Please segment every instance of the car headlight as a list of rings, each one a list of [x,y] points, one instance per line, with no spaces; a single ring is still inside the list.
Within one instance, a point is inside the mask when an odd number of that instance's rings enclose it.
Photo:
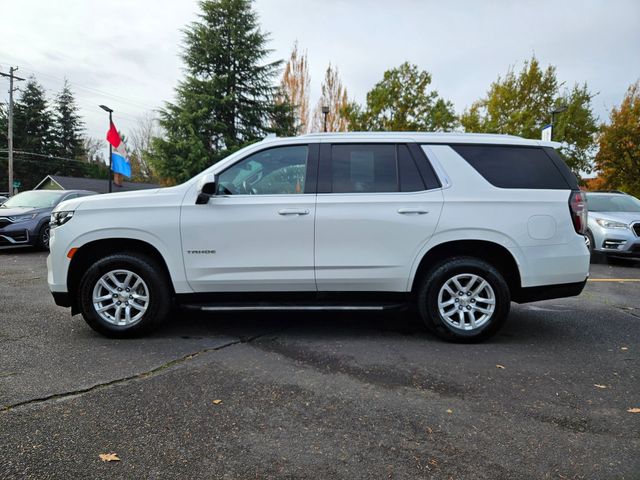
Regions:
[[[62,225],[68,222],[74,215],[74,211],[58,211],[51,214],[50,224],[50,228],[54,228]]]
[[[37,215],[37,213],[35,213],[31,214],[21,215],[8,217],[9,220],[14,223],[17,223],[34,219]]]
[[[617,229],[625,229],[627,228],[627,224],[619,222],[603,219],[599,218],[595,220],[600,226],[604,228]]]

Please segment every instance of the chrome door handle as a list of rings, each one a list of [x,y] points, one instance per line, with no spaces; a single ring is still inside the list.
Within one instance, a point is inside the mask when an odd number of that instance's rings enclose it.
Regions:
[[[307,215],[311,212],[310,211],[309,209],[302,209],[288,208],[284,208],[286,209],[282,209],[278,210],[278,214],[283,216],[288,215]]]
[[[419,215],[428,214],[429,212],[428,210],[412,208],[401,208],[396,211],[400,214],[410,214]]]

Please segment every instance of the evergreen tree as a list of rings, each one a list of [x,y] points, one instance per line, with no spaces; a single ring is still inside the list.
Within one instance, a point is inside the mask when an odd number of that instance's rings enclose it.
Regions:
[[[160,113],[160,125],[165,133],[165,138],[156,138],[151,142],[150,159],[158,174],[170,183],[183,181],[242,146],[265,135],[274,114],[274,77],[281,62],[263,63],[270,51],[266,47],[268,36],[259,29],[257,14],[252,9],[251,0],[202,0],[200,6],[199,19],[185,29],[185,47],[182,57],[186,67],[186,76],[176,89],[176,103],[168,103]]]
[[[7,108],[4,104],[0,104],[0,150],[8,149],[8,125]],[[0,156],[2,156],[2,152],[0,152]]]
[[[70,87],[69,82],[65,79],[64,86],[55,99],[54,138],[56,154],[61,157],[80,159],[84,156],[84,149],[82,137],[83,127],[83,123],[78,112],[79,108],[76,104],[75,99]]]
[[[55,146],[53,142],[53,118],[46,99],[44,88],[38,83],[34,77],[29,77],[18,99],[14,105],[14,119],[13,130],[14,148],[32,153],[55,155]]]

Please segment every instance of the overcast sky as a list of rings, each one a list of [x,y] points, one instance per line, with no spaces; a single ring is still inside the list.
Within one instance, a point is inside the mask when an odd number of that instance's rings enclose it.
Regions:
[[[487,92],[490,83],[513,66],[520,68],[524,60],[535,54],[543,65],[556,65],[560,80],[568,85],[586,81],[591,92],[599,92],[594,101],[595,114],[604,122],[611,107],[619,103],[629,85],[640,78],[640,0],[629,0],[441,1],[395,0],[255,0],[263,30],[271,33],[272,58],[287,58],[295,40],[308,52],[314,104],[317,100],[323,74],[329,62],[337,66],[350,96],[361,102],[385,70],[408,60],[433,74],[433,85],[443,97],[452,100],[458,113]],[[173,90],[182,75],[180,57],[181,29],[196,18],[198,3],[193,0],[29,0],[17,1],[1,0],[0,71],[7,72],[9,65],[19,66],[22,76],[34,74],[51,94],[60,89],[64,77],[68,78],[77,96],[89,136],[104,137],[107,128],[105,115],[96,105],[105,103],[115,110],[114,121],[126,134],[139,116],[173,98]],[[7,80],[2,78],[0,88],[6,101]]]

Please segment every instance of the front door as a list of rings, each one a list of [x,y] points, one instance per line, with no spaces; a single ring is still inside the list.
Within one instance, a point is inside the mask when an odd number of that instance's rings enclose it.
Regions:
[[[270,148],[254,153],[237,162],[218,175],[218,192],[206,205],[185,204],[182,209],[181,228],[185,269],[189,283],[195,292],[268,291],[315,291],[314,264],[315,181],[316,175],[317,145],[293,145]]]

